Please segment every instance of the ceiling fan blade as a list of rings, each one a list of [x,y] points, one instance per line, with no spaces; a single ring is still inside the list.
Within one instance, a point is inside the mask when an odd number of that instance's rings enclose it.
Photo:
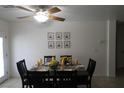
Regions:
[[[13,5],[0,5],[4,8],[15,8],[15,6]]]
[[[25,16],[21,17],[16,17],[19,19],[23,19],[33,17],[31,16]]]
[[[64,21],[66,19],[64,18],[63,18],[55,16],[50,15],[49,18],[50,19],[60,21]]]
[[[58,7],[54,7],[48,10],[47,11],[51,14],[56,13],[61,11]]]
[[[17,8],[25,10],[30,12],[34,12],[34,11],[28,8],[21,6],[14,6]]]

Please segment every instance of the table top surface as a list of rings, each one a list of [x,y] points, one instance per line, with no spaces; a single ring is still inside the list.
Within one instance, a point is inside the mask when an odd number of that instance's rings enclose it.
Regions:
[[[33,71],[51,71],[55,70],[60,71],[68,71],[81,70],[85,70],[85,69],[84,65],[79,65],[81,64],[77,65],[73,65],[63,66],[59,66],[55,69],[51,69],[48,65],[43,65],[36,67],[34,67],[30,70]]]

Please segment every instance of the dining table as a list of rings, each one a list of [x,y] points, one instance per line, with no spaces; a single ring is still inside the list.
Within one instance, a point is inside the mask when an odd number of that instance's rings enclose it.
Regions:
[[[85,70],[85,66],[81,64],[67,65],[63,65],[65,66],[58,65],[57,68],[53,69],[48,66],[50,65],[46,65],[42,64],[44,65],[36,66],[33,67],[29,70],[32,71],[41,71],[39,72],[46,71],[52,71],[50,72],[55,71],[73,71],[78,70],[76,71],[81,71]]]
[[[50,80],[49,78],[50,82],[53,82],[53,86],[56,87],[56,85],[57,87],[56,82],[60,79],[56,78],[56,71],[60,71],[61,72],[62,71],[67,72],[71,72],[76,71],[77,73],[77,75],[82,73],[79,73],[85,70],[85,66],[81,64],[75,64],[71,65],[73,64],[69,65],[63,65],[65,66],[58,65],[57,68],[53,69],[48,66],[50,65],[46,65],[42,64],[43,65],[33,67],[28,71],[32,71],[36,72],[34,71],[38,72],[42,72],[40,73],[48,71],[50,72],[49,75]]]
[[[81,64],[77,64],[65,65],[64,66],[58,65],[56,69],[53,69],[48,66],[50,65],[46,65],[42,64],[43,65],[37,66],[32,67],[29,71],[35,71],[42,72],[49,71],[50,73],[50,75],[51,77],[55,75],[55,71],[71,71],[69,72],[73,71],[77,71],[77,75],[80,76],[80,75],[84,74],[85,70],[85,66]],[[83,73],[82,72],[83,70]]]

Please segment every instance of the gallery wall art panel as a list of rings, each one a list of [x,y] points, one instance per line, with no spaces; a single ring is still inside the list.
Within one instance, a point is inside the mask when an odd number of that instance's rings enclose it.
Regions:
[[[48,40],[54,40],[54,32],[48,32],[47,36]]]
[[[63,42],[61,41],[56,41],[56,48],[59,49],[63,48]]]
[[[55,47],[55,42],[53,41],[48,41],[48,48],[50,49],[54,49]]]
[[[67,48],[71,48],[71,33],[69,32],[49,32],[47,33],[48,45],[48,49],[54,49],[54,48],[58,49]]]

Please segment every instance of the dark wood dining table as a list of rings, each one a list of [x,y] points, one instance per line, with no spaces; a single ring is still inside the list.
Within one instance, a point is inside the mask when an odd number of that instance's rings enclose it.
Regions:
[[[44,65],[36,66],[30,69],[30,71],[36,71],[40,72],[49,71],[52,78],[53,75],[54,77],[54,72],[57,71],[77,71],[77,75],[80,75],[85,74],[81,72],[84,71],[85,71],[85,66],[81,64],[67,65],[61,66],[60,64],[56,69],[52,69],[48,66],[50,65],[46,65],[42,64]]]
[[[80,64],[76,65],[70,65],[60,66],[62,65],[57,66],[57,68],[56,69],[52,69],[47,65],[36,66],[30,69],[32,71],[42,71],[40,72],[45,71],[55,71],[53,70],[60,71],[75,71],[73,70],[81,71],[85,70],[85,66]]]
[[[62,65],[57,66],[57,68],[56,69],[52,69],[47,65],[42,65],[37,67],[33,67],[33,68],[29,70],[31,71],[35,71],[33,72],[37,71],[35,72],[42,72],[40,73],[47,71],[49,71],[50,72],[49,77],[50,77],[50,81],[53,81],[53,85],[55,88],[57,80],[55,77],[56,76],[55,72],[58,71],[62,71],[69,72],[67,71],[71,72],[76,71],[78,75],[78,71],[80,74],[80,71],[84,71],[85,69],[84,65],[79,64],[77,65],[72,65],[60,66]]]

